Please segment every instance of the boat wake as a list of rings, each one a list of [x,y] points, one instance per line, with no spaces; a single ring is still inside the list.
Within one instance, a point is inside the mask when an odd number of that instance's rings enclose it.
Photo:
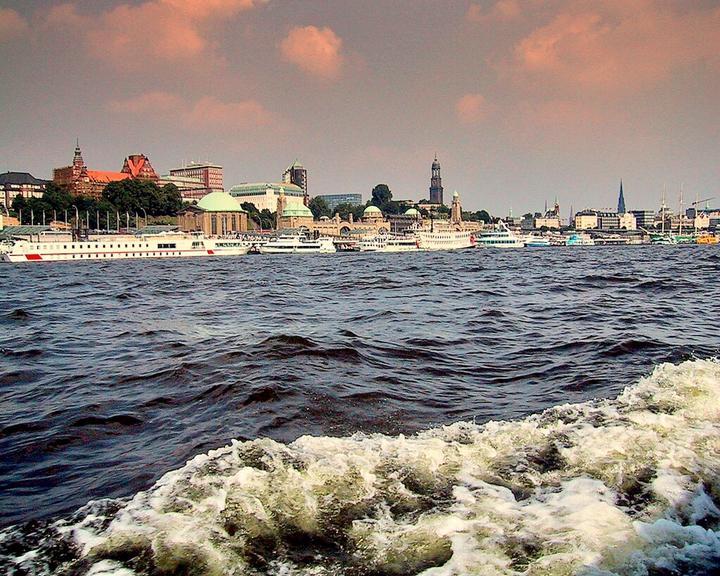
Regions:
[[[0,532],[0,563],[11,574],[165,575],[169,574],[332,575],[579,575],[583,576],[705,574],[720,566],[720,362],[699,359],[676,365],[665,364],[614,399],[558,406],[521,420],[480,425],[464,422],[427,431],[411,437],[357,434],[348,438],[302,437],[287,446],[267,439],[236,443],[198,456],[131,499],[91,502],[70,518],[46,524],[30,523]]]

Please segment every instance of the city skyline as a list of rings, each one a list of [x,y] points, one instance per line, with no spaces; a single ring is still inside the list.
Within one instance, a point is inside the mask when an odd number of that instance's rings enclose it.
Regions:
[[[225,188],[243,182],[279,180],[283,169],[296,157],[309,170],[311,195],[360,193],[367,199],[374,184],[387,183],[397,198],[427,199],[431,162],[437,153],[447,195],[458,189],[468,210],[486,209],[497,215],[521,211],[541,211],[545,201],[558,197],[563,211],[615,206],[621,177],[628,209],[658,208],[664,186],[672,207],[683,183],[686,201],[720,195],[720,120],[714,99],[720,88],[720,6],[710,1],[645,0],[592,2],[501,0],[497,2],[422,0],[377,3],[372,11],[355,2],[220,0],[169,0],[73,2],[0,0],[0,49],[6,81],[0,94],[4,130],[0,148],[0,171],[25,171],[49,179],[53,168],[67,165],[77,136],[89,164],[102,170],[119,170],[117,158],[131,152],[145,153],[162,173],[189,160],[211,160],[225,167]]]

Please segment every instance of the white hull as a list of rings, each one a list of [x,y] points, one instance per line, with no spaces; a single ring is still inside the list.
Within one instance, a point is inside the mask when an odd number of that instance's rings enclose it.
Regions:
[[[432,231],[428,230],[417,230],[418,249],[428,251],[453,250],[475,248],[476,244],[474,233],[469,231],[445,230]]]
[[[393,237],[377,236],[377,237],[361,240],[359,244],[359,250],[363,252],[381,252],[386,253],[413,252],[419,250],[419,243],[417,238],[413,237]]]
[[[477,239],[477,243],[478,247],[493,248],[521,248],[525,246],[524,240],[515,235],[501,220],[499,229],[482,232]]]
[[[316,240],[308,240],[300,236],[282,236],[270,240],[259,248],[260,254],[306,254],[335,253],[336,249],[331,238],[320,238]]]
[[[249,246],[237,240],[229,239],[209,239],[198,235],[180,234],[162,234],[143,236],[104,236],[93,239],[74,242],[70,240],[35,241],[19,240],[4,245],[0,251],[2,261],[14,263],[25,262],[84,261],[141,259],[150,258],[169,258],[235,256],[247,254]]]

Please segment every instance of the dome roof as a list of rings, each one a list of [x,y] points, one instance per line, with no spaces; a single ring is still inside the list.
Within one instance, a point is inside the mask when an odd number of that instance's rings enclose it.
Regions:
[[[414,208],[409,208],[411,209],[406,210],[404,214],[407,216],[418,216],[419,214],[418,210]]]
[[[453,198],[459,198],[459,193],[456,191],[454,191],[453,194]]]
[[[240,206],[237,200],[227,193],[217,191],[206,195],[201,198],[196,206],[208,212],[245,212]]]
[[[313,218],[313,214],[309,208],[301,204],[302,205],[294,205],[288,206],[283,210],[282,217],[306,217]]]
[[[381,210],[377,207],[373,205],[367,206],[364,210],[363,214],[367,215],[370,214],[382,214]]]

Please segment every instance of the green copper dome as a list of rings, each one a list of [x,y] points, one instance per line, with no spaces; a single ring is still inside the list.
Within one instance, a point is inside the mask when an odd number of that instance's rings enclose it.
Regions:
[[[303,205],[292,205],[287,207],[283,210],[282,217],[308,217],[313,218],[313,214],[309,208]]]
[[[377,207],[373,205],[371,205],[365,208],[363,213],[364,215],[375,214],[382,214],[381,210]]]
[[[409,208],[411,209],[406,210],[404,214],[407,216],[418,216],[419,214],[418,210],[414,208]]]
[[[213,192],[202,197],[198,202],[197,206],[202,209],[209,212],[244,212],[236,199],[224,192],[218,192]]]

